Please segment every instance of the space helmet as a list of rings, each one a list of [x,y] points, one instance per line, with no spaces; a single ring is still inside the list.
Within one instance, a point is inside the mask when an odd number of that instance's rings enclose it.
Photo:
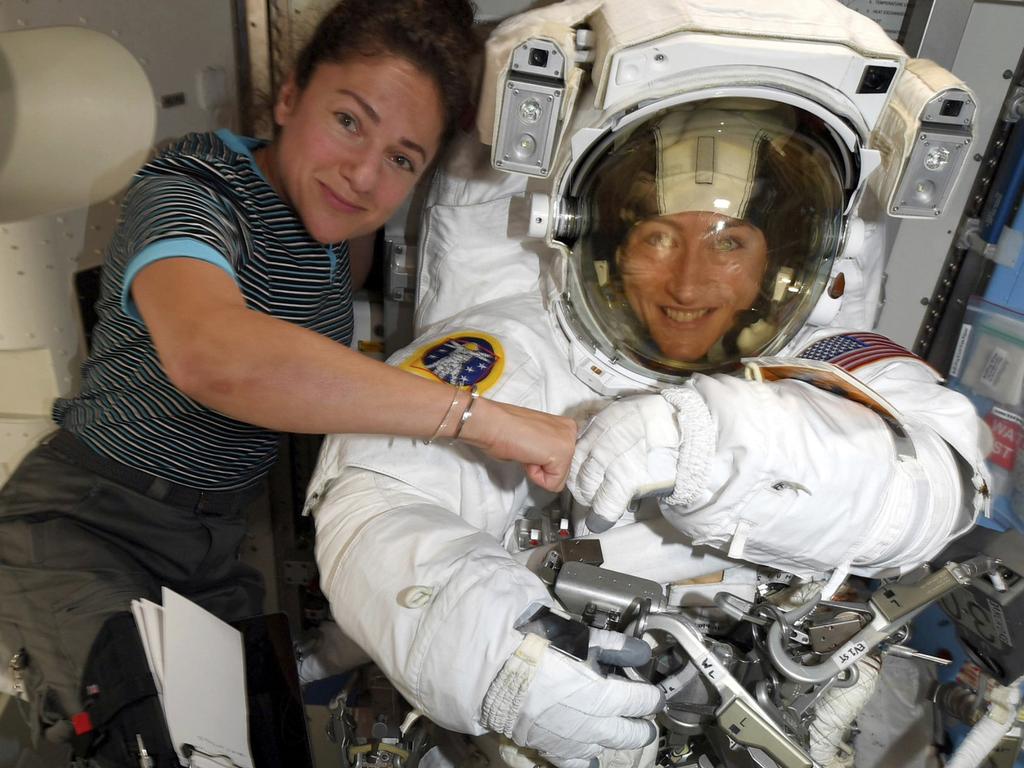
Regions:
[[[793,105],[757,98],[709,98],[657,110],[596,142],[570,183],[578,228],[570,245],[567,287],[576,329],[610,360],[644,376],[667,380],[697,372],[731,370],[745,357],[769,355],[781,349],[802,326],[826,286],[832,263],[841,247],[845,201],[839,153],[832,135],[820,118]]]

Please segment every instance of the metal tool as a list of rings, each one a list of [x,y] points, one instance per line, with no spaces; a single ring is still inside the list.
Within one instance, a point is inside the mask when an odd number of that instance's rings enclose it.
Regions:
[[[760,708],[754,697],[744,689],[712,651],[708,649],[699,630],[691,621],[678,614],[658,613],[647,616],[643,627],[634,629],[662,631],[673,637],[690,658],[698,671],[718,692],[721,702],[714,712],[719,725],[730,738],[746,747],[759,748],[776,760],[782,768],[813,768],[814,764],[804,750],[784,732],[780,726]],[[682,681],[687,675],[684,669],[662,680],[658,685],[664,692],[667,703],[680,690]]]
[[[813,684],[822,683],[853,665],[912,619],[929,605],[953,590],[969,583],[976,576],[992,572],[1000,563],[991,557],[980,556],[961,563],[951,562],[923,579],[914,583],[898,582],[884,585],[868,600],[874,616],[870,623],[817,665],[809,666],[793,660],[783,646],[783,627],[777,622],[770,627],[767,636],[767,647],[772,664],[790,679]]]

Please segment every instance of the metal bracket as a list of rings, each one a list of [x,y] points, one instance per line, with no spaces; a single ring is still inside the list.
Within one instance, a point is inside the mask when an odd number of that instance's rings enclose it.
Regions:
[[[392,301],[410,303],[415,299],[418,258],[418,249],[416,245],[407,243],[403,238],[387,238],[384,242],[384,247],[387,270],[385,276],[385,289],[386,297]]]

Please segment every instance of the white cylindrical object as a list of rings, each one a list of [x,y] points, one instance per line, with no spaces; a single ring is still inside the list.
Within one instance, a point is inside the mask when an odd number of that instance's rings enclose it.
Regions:
[[[145,72],[130,52],[112,38],[93,30],[75,27],[51,27],[0,33],[0,222],[18,221],[90,204],[113,196],[126,184],[149,151],[155,135],[156,111],[153,92]]]
[[[1013,726],[1016,721],[1017,711],[1021,699],[1020,686],[1024,681],[1022,676],[1008,686],[998,686],[991,694],[992,702],[988,711],[973,727],[947,764],[945,768],[977,768],[982,765],[991,752],[996,748],[1003,737]]]
[[[846,743],[850,728],[873,694],[877,685],[881,662],[871,657],[866,657],[856,665],[859,672],[857,680],[852,686],[846,688],[833,686],[822,697],[815,707],[813,719],[809,727],[810,753],[813,760],[824,768],[847,768],[853,764],[852,752]]]
[[[548,233],[551,216],[550,207],[551,203],[550,198],[547,194],[539,193],[534,193],[530,199],[530,218],[528,230],[529,237],[539,239],[543,239]]]

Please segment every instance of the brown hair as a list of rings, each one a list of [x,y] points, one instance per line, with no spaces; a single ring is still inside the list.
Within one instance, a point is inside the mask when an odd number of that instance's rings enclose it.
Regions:
[[[403,57],[433,79],[441,96],[445,117],[445,137],[449,136],[460,119],[469,108],[474,98],[475,69],[480,42],[472,28],[474,7],[470,0],[340,0],[322,19],[297,57],[294,73],[295,80],[300,89],[307,85],[318,65],[324,62],[339,63],[354,55],[372,56],[385,54]]]

